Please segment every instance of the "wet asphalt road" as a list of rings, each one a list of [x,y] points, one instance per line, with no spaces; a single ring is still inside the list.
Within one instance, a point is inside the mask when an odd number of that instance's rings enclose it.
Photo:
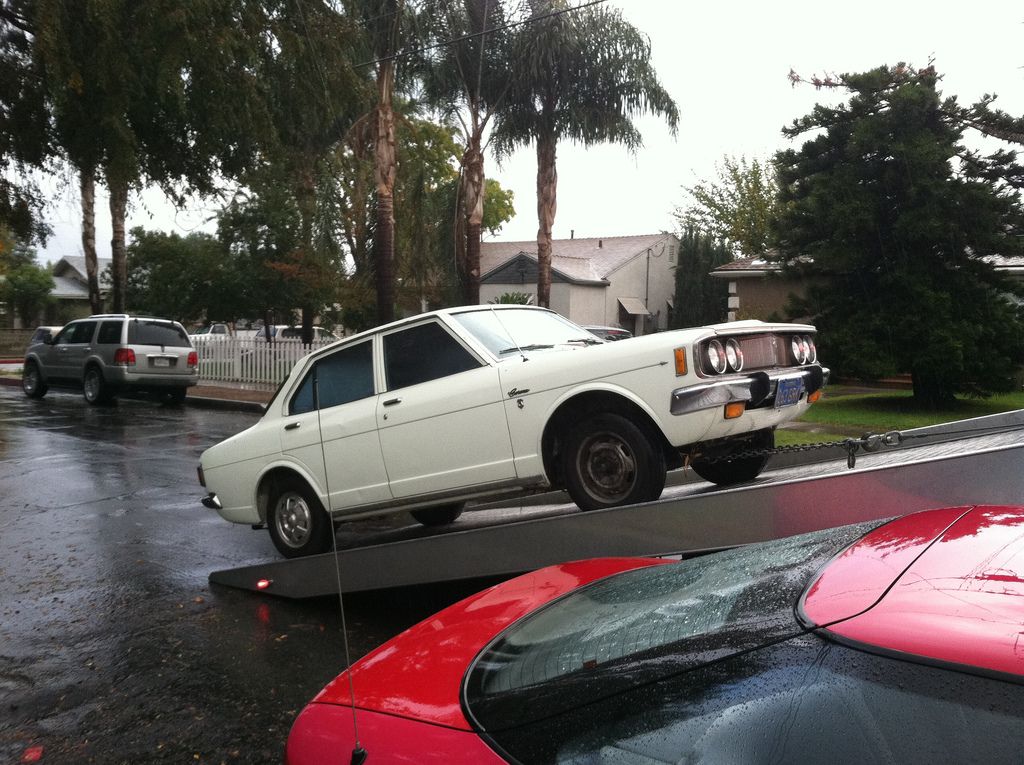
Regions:
[[[279,558],[266,532],[228,523],[201,506],[195,470],[201,450],[255,422],[257,414],[123,401],[114,407],[89,408],[79,395],[52,393],[40,401],[29,400],[16,388],[0,388],[0,749],[0,765],[20,762],[27,752],[42,747],[42,763],[281,763],[289,726],[304,704],[344,667],[344,647],[338,598],[287,601],[209,585],[210,571]],[[482,586],[472,582],[443,587],[429,586],[345,596],[350,653],[354,660],[419,620]]]

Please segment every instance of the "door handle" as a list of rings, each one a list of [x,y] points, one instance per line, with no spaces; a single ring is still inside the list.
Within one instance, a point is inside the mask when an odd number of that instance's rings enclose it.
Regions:
[[[286,425],[285,428],[286,431],[293,430],[297,429],[301,427],[301,422],[294,422]]]
[[[401,403],[402,399],[400,397],[392,399],[383,402],[383,406],[388,407]]]

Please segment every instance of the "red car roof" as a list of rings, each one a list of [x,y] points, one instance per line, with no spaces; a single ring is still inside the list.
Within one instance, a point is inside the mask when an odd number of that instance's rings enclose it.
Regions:
[[[511,623],[557,597],[592,581],[623,571],[666,562],[655,559],[625,558],[604,558],[551,566],[497,585],[450,607],[411,628],[366,656],[353,668],[352,675],[357,707],[415,719],[455,728],[470,729],[460,707],[460,688],[466,669],[482,648]],[[343,673],[327,686],[311,703],[351,705],[348,673]]]
[[[1024,507],[981,506],[921,512],[900,518],[873,531],[829,564],[807,591],[801,610],[808,620],[839,636],[889,650],[1001,672],[1024,674]]]

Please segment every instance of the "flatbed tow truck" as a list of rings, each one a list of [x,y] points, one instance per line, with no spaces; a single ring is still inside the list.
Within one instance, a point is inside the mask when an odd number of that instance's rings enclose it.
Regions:
[[[210,582],[292,599],[485,577],[510,576],[552,564],[592,557],[614,556],[687,557],[720,549],[862,521],[891,517],[929,508],[982,504],[1024,504],[1024,410],[943,425],[779,451],[755,482],[724,489],[703,481],[685,468],[670,474],[669,483],[659,501],[584,513],[560,493],[478,507],[447,527],[428,529],[412,522],[399,528],[375,526],[361,533],[359,523],[343,526],[337,536],[338,551],[299,559],[279,560],[210,573]]]

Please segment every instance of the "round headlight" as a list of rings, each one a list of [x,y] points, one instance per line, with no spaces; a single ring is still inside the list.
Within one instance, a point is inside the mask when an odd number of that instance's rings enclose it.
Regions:
[[[738,341],[735,339],[730,339],[725,346],[725,352],[728,366],[732,371],[737,372],[742,370],[744,361],[744,357]]]
[[[725,373],[727,366],[727,361],[724,348],[718,340],[712,340],[707,347],[707,355],[709,363],[714,372],[718,374]]]
[[[816,348],[812,337],[808,335],[803,338],[804,343],[807,350],[807,363],[813,363],[817,361]]]
[[[802,338],[799,336],[794,335],[791,340],[791,347],[793,358],[797,364],[804,364],[807,360],[807,350]]]

